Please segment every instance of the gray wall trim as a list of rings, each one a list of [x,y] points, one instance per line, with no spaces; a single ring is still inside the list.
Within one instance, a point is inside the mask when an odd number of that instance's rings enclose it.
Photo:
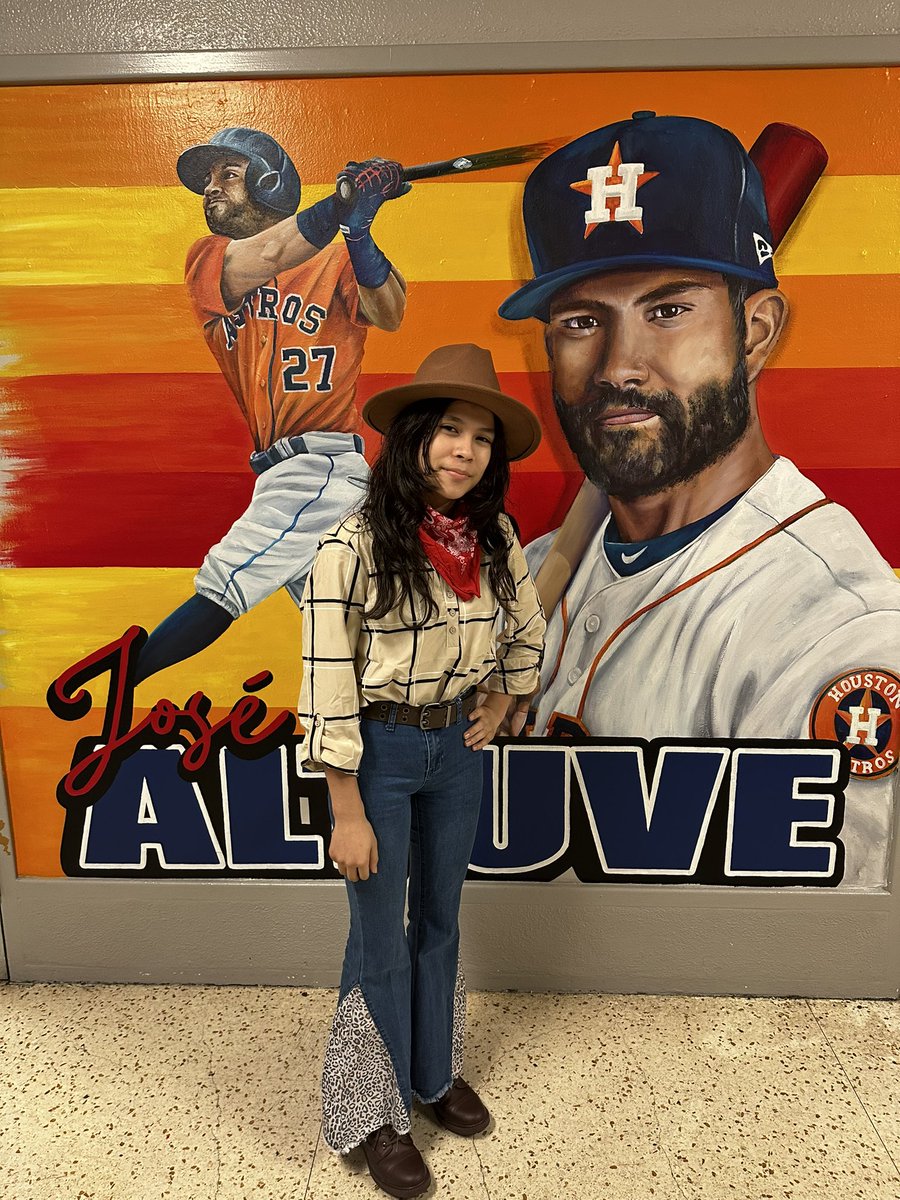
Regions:
[[[894,837],[893,894],[862,895],[816,890],[786,891],[641,887],[473,882],[466,885],[462,909],[463,954],[471,987],[482,988],[897,998],[900,986],[900,838]],[[337,985],[346,927],[346,902],[342,884],[270,881],[144,881],[16,879],[14,855],[0,851],[0,899],[9,973],[15,981],[32,980]],[[886,34],[700,38],[440,43],[423,31],[420,44],[174,52],[0,54],[0,84],[289,76],[346,76],[375,74],[777,67],[875,66],[900,61],[900,35]],[[143,34],[130,17],[109,36],[134,45]],[[9,817],[0,776],[0,815],[9,830]],[[61,29],[56,45],[77,44]],[[265,44],[267,34],[256,32],[256,45]],[[818,9],[805,25],[815,29]]]
[[[9,972],[6,948],[6,944],[3,923],[2,900],[2,893],[0,893],[0,983],[5,982],[9,980]]]
[[[8,897],[16,882],[16,873],[13,841],[7,796],[5,765],[3,761],[2,748],[0,748],[0,833],[5,841],[0,842],[0,982],[9,979],[8,955],[4,922],[4,899]]]
[[[292,49],[127,53],[0,54],[0,84],[214,78],[299,75],[352,75],[475,72],[533,72],[587,70],[879,65],[900,61],[900,35],[877,35],[643,40],[317,47]]]
[[[897,998],[900,993],[900,947],[897,896],[804,891],[732,891],[728,889],[589,886],[575,883],[472,883],[465,885],[462,910],[463,956],[470,987],[482,989]],[[11,978],[16,981],[74,981],[179,983],[337,985],[347,925],[345,891],[341,883],[45,880],[21,879],[6,900]]]

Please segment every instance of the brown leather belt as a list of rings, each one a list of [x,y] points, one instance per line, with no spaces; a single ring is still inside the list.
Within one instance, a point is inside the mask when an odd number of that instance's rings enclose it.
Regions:
[[[386,723],[390,722],[391,710],[395,710],[395,723],[410,726],[418,727],[424,730],[441,729],[457,723],[467,717],[475,707],[477,702],[477,691],[473,689],[458,699],[444,703],[419,706],[387,701],[376,702],[365,707],[360,710],[361,717]]]

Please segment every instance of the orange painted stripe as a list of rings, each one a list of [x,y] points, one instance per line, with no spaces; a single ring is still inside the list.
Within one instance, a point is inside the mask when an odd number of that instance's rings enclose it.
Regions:
[[[0,324],[6,344],[0,357],[0,376],[94,375],[141,372],[208,373],[216,366],[193,319],[182,286],[144,285],[125,287],[68,287],[0,290]],[[490,349],[500,372],[544,371],[546,364],[541,325],[538,321],[507,322],[497,316],[497,308],[515,286],[503,280],[484,282],[427,282],[410,284],[408,309],[401,330],[392,335],[373,328],[367,340],[364,363],[366,373],[412,373],[437,342],[472,342]],[[785,278],[781,284],[791,303],[791,323],[770,365],[789,368],[878,367],[900,366],[900,340],[886,335],[884,322],[870,315],[900,312],[900,275],[854,276],[798,276]],[[841,312],[837,333],[834,311]]]
[[[0,90],[0,123],[5,131],[0,151],[0,178],[5,186],[75,186],[173,183],[175,161],[181,150],[224,126],[250,124],[276,134],[294,157],[304,178],[329,179],[349,159],[378,154],[408,163],[428,162],[470,152],[556,137],[570,138],[641,108],[704,117],[733,130],[748,147],[766,124],[775,120],[807,127],[827,145],[831,174],[897,173],[900,167],[894,68],[617,72],[271,80],[217,81],[21,87]],[[525,178],[528,166],[508,169],[481,178]]]
[[[18,874],[46,877],[62,877],[59,852],[64,822],[64,812],[55,799],[56,784],[68,768],[72,750],[79,736],[73,731],[69,737],[59,721],[47,711],[33,708],[11,709],[3,711],[0,724],[11,826]],[[93,729],[85,728],[84,735],[99,732],[102,723],[99,719]]]
[[[789,326],[769,363],[769,368],[900,367],[900,339],[884,336],[884,323],[870,314],[896,312],[900,306],[900,275],[885,276],[826,276],[786,277],[781,279],[781,287],[790,302]],[[835,323],[827,315],[836,306],[842,315]]]

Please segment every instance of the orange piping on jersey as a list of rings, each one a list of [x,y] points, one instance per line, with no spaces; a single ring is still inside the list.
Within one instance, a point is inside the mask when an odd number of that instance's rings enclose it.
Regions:
[[[596,670],[607,651],[624,630],[634,623],[643,615],[733,562],[811,512],[832,502],[829,498],[824,498],[800,510],[753,541],[730,555],[715,565],[681,584],[660,597],[639,609],[619,625],[617,629],[609,636],[595,657],[589,670],[576,716],[580,722],[582,718],[588,693]]]
[[[562,629],[560,645],[553,670],[546,686],[549,687],[555,679],[561,663],[568,635],[568,622],[567,597],[564,593],[561,604]]]

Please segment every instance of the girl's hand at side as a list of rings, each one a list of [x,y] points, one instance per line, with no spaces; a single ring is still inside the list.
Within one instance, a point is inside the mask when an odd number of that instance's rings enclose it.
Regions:
[[[340,873],[350,882],[364,881],[377,872],[378,860],[378,850],[376,837],[369,821],[363,816],[335,821],[329,846],[329,855]]]
[[[378,859],[378,847],[374,831],[366,816],[356,776],[325,766],[325,775],[329,790],[334,824],[329,847],[329,856],[340,873],[350,882],[366,881],[370,874],[377,873]]]

